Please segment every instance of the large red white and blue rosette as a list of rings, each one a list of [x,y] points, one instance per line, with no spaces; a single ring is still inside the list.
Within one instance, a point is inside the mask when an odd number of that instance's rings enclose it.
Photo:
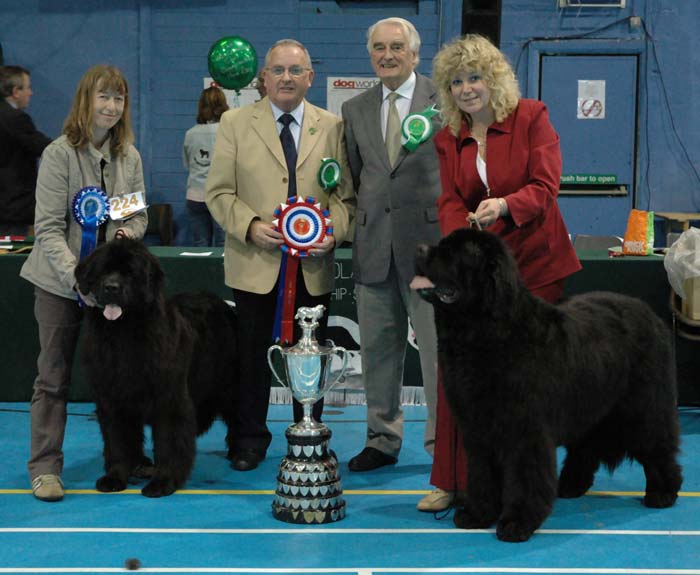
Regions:
[[[312,197],[304,198],[300,196],[295,196],[290,198],[276,209],[274,213],[275,218],[272,223],[282,235],[285,243],[281,246],[282,250],[293,256],[306,257],[309,249],[313,244],[321,242],[328,235],[332,235],[333,231],[328,209],[322,209],[320,204]]]
[[[82,238],[80,256],[81,260],[94,250],[97,240],[97,230],[99,226],[104,224],[109,219],[110,206],[108,196],[104,191],[97,187],[90,186],[80,189],[74,196],[72,202],[72,213],[74,220],[82,227]]]
[[[273,329],[273,341],[291,345],[293,333],[293,321],[295,313],[296,282],[300,258],[307,256],[310,248],[315,244],[323,241],[326,236],[334,234],[327,208],[323,210],[313,197],[292,196],[275,210],[273,224],[282,235],[285,242],[280,246],[283,252],[278,287],[275,317]]]

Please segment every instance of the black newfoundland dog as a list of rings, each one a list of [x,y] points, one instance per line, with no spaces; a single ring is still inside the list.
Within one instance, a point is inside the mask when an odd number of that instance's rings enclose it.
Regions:
[[[82,354],[85,371],[96,401],[97,415],[104,443],[105,475],[96,481],[97,491],[108,492],[125,490],[130,476],[151,477],[141,491],[149,497],[167,496],[183,486],[190,475],[195,458],[196,437],[209,429],[217,415],[221,415],[231,431],[235,396],[236,353],[235,312],[222,300],[210,294],[181,294],[166,300],[163,294],[164,275],[158,261],[141,241],[118,238],[98,248],[77,266],[76,277],[80,292],[94,296],[98,306],[85,308],[86,317]],[[144,454],[144,427],[151,425],[155,467]]]
[[[526,541],[550,514],[556,497],[573,498],[586,494],[601,463],[611,471],[627,458],[639,461],[646,475],[645,506],[659,508],[673,506],[683,479],[677,459],[679,440],[675,370],[669,329],[643,301],[621,295],[601,292],[576,296],[555,307],[531,295],[521,282],[514,259],[501,239],[491,233],[463,228],[442,239],[437,247],[419,246],[416,258],[417,277],[413,285],[434,306],[444,391],[464,441],[468,459],[467,490],[459,499],[454,521],[457,527],[468,529],[486,528],[497,522],[497,538],[513,542]],[[567,454],[557,482],[556,446],[565,446]]]

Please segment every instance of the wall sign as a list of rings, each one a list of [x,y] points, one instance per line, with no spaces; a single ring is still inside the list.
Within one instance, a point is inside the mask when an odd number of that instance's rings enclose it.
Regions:
[[[626,4],[626,0],[559,0],[559,7],[564,8],[586,7],[588,8],[592,7],[601,8],[624,8]]]
[[[586,185],[590,184],[597,185],[616,185],[618,181],[617,175],[611,174],[563,174],[560,179],[560,183],[568,185]]]
[[[230,109],[238,108],[255,102],[261,99],[257,89],[254,87],[257,77],[247,86],[240,90],[240,95],[234,90],[225,89],[220,87],[224,93]],[[211,77],[204,77],[203,82],[203,88],[205,89],[216,84]]]
[[[578,80],[577,118],[587,120],[596,120],[605,119],[605,105],[606,101],[605,96],[606,88],[606,84],[605,80]]]
[[[375,77],[337,77],[329,76],[327,79],[327,108],[330,112],[340,116],[342,104],[347,100],[377,85],[381,81]]]

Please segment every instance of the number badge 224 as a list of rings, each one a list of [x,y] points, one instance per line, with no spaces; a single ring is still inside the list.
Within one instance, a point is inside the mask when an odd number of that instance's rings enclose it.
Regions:
[[[110,198],[110,218],[113,220],[125,220],[135,215],[139,212],[147,208],[144,197],[144,191],[138,191],[128,194],[126,194]]]

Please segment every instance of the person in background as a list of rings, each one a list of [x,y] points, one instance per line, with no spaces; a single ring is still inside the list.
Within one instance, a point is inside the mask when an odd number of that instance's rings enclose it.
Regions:
[[[82,318],[82,310],[79,304],[74,271],[80,257],[83,231],[73,214],[72,203],[76,193],[86,186],[102,188],[110,198],[145,190],[141,158],[134,146],[129,110],[129,95],[127,82],[121,71],[109,65],[98,65],[89,69],[79,81],[70,110],[63,127],[63,134],[45,149],[39,169],[36,192],[35,244],[19,274],[34,285],[34,312],[38,327],[40,350],[30,410],[31,442],[28,469],[34,496],[43,501],[56,501],[63,498],[64,492],[61,476],[64,463],[62,448],[66,424],[66,399],[71,378],[71,371]],[[147,213],[143,210],[126,220],[109,220],[98,229],[105,229],[106,242],[115,237],[143,238],[147,225]],[[96,305],[91,295],[79,294],[84,305]]]
[[[226,285],[232,287],[238,315],[240,368],[240,392],[236,407],[237,429],[231,431],[234,469],[244,471],[255,469],[265,456],[272,437],[266,423],[270,394],[271,374],[267,361],[267,351],[273,340],[279,285],[286,286],[285,277],[281,275],[283,238],[272,223],[275,209],[293,196],[312,197],[330,213],[334,233],[309,247],[308,256],[301,258],[296,276],[288,279],[295,285],[294,307],[324,305],[326,309],[315,336],[324,343],[330,297],[334,281],[334,249],[346,239],[354,211],[355,200],[345,153],[342,124],[338,117],[309,103],[305,98],[314,76],[310,56],[305,47],[296,40],[286,39],[275,43],[266,54],[263,76],[268,96],[253,104],[226,112],[222,117],[206,188],[206,201],[213,216],[227,231],[224,263]],[[316,178],[325,158],[338,160],[341,174],[339,185],[331,190],[323,189]],[[294,400],[294,419],[299,422],[303,412],[300,404]],[[314,407],[314,419],[320,420],[322,405],[320,400]],[[297,341],[301,331],[294,321],[293,344]]]
[[[37,174],[37,161],[44,149],[52,140],[37,130],[30,116],[25,111],[29,104],[32,94],[30,72],[24,68],[10,65],[0,67],[0,236],[11,235],[31,235],[31,227],[34,221],[35,197],[35,190]]]
[[[476,225],[502,237],[514,255],[525,285],[535,295],[553,304],[562,297],[565,277],[581,269],[557,204],[562,161],[558,136],[550,123],[545,105],[539,101],[521,98],[515,74],[505,57],[490,41],[480,35],[467,35],[443,48],[434,58],[433,75],[438,91],[444,128],[433,139],[440,161],[442,192],[438,202],[442,235],[465,226]],[[466,489],[467,463],[463,446],[441,386],[438,386],[437,431],[431,482],[437,489],[419,501],[418,510],[439,511],[451,506],[456,492]]]
[[[353,247],[353,270],[360,337],[363,382],[367,404],[367,430],[365,448],[348,462],[350,471],[362,472],[396,463],[403,441],[403,415],[401,399],[409,317],[414,330],[419,350],[423,386],[428,412],[424,436],[424,446],[429,455],[433,452],[435,417],[437,368],[437,341],[432,307],[408,287],[414,274],[414,255],[418,243],[436,244],[440,236],[436,204],[440,191],[439,167],[433,144],[429,141],[422,142],[413,152],[401,147],[400,123],[408,114],[425,110],[436,102],[435,88],[431,80],[415,72],[419,59],[420,37],[413,24],[401,18],[389,18],[377,22],[368,29],[367,46],[372,67],[382,83],[344,103],[342,109],[349,163],[358,200]]]
[[[210,246],[223,246],[225,233],[221,227],[212,217],[205,203],[205,185],[214,149],[214,145],[221,115],[229,109],[224,92],[218,87],[212,86],[201,91],[198,105],[197,124],[186,132],[183,147],[183,160],[185,168],[189,171],[187,183],[186,204],[191,241],[193,246],[203,247]]]

